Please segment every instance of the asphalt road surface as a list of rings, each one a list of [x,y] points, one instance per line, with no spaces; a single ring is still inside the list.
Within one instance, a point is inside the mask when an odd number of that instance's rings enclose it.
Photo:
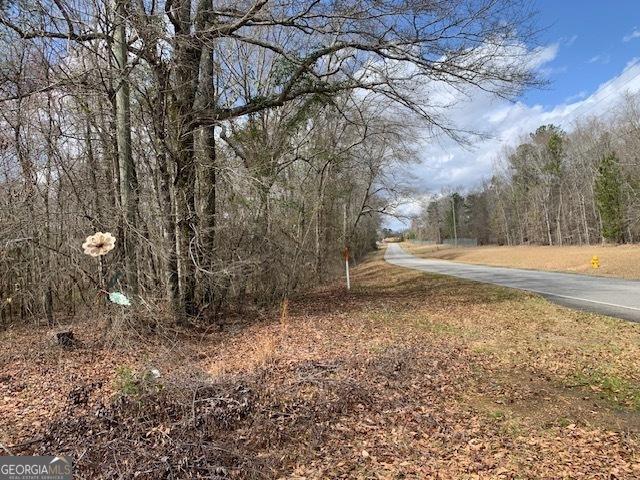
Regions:
[[[488,283],[537,293],[554,302],[577,309],[603,314],[640,323],[640,281],[617,279],[575,274],[467,264],[443,260],[419,258],[407,252],[397,243],[389,243],[385,253],[385,260],[391,264],[425,272],[447,275],[484,283]]]

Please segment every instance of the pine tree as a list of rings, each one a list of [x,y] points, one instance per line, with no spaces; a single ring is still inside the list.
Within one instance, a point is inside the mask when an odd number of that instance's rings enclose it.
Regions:
[[[598,175],[595,180],[595,190],[597,206],[602,222],[602,237],[610,241],[619,242],[623,241],[623,223],[622,190],[621,186],[622,182],[622,175],[618,159],[613,152],[603,156],[598,167]]]

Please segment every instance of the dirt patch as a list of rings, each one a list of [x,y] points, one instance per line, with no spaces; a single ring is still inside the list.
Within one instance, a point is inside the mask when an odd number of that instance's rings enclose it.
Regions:
[[[554,379],[538,376],[529,372],[498,372],[483,371],[482,376],[476,385],[477,389],[469,397],[469,402],[494,419],[504,422],[506,428],[516,428],[520,430],[529,430],[533,428],[562,428],[571,425],[587,428],[591,428],[628,433],[632,435],[640,435],[640,416],[635,411],[622,408],[602,397],[597,390],[581,388],[584,384],[568,384],[558,383]]]

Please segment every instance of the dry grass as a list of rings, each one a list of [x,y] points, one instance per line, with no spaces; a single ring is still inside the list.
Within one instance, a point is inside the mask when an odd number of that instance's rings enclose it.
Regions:
[[[3,444],[23,454],[53,450],[79,457],[80,478],[268,478],[417,478],[467,479],[488,478],[640,478],[640,326],[588,313],[572,311],[526,293],[393,267],[383,262],[380,252],[354,270],[353,291],[348,295],[340,285],[329,286],[295,299],[261,323],[229,325],[225,331],[144,344],[133,349],[108,350],[95,343],[68,352],[44,346],[44,337],[20,329],[0,334],[0,341],[12,347],[0,353],[0,418],[7,419]],[[115,389],[122,364],[134,371],[153,365],[161,369],[163,390],[148,392],[137,384],[127,396]],[[77,404],[78,388],[100,380],[100,386],[92,387],[86,406]],[[78,337],[90,338],[91,328],[78,325]],[[42,436],[45,440],[19,447],[21,443]]]
[[[456,248],[441,245],[435,246],[404,242],[403,247],[417,256],[425,258],[433,258],[475,264],[555,271],[560,271],[634,279],[640,279],[640,245],[602,246],[517,246],[513,247],[501,246],[491,246]],[[600,268],[594,269],[591,264],[592,256],[598,256],[600,263]]]

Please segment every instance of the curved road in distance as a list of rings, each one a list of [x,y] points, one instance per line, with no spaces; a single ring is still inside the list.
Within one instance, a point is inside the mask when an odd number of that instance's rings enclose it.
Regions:
[[[484,283],[488,283],[537,293],[550,300],[569,307],[616,317],[640,323],[640,281],[575,274],[467,264],[444,260],[419,258],[407,252],[397,243],[388,243],[384,257],[387,262],[394,265],[430,273],[447,275]]]

